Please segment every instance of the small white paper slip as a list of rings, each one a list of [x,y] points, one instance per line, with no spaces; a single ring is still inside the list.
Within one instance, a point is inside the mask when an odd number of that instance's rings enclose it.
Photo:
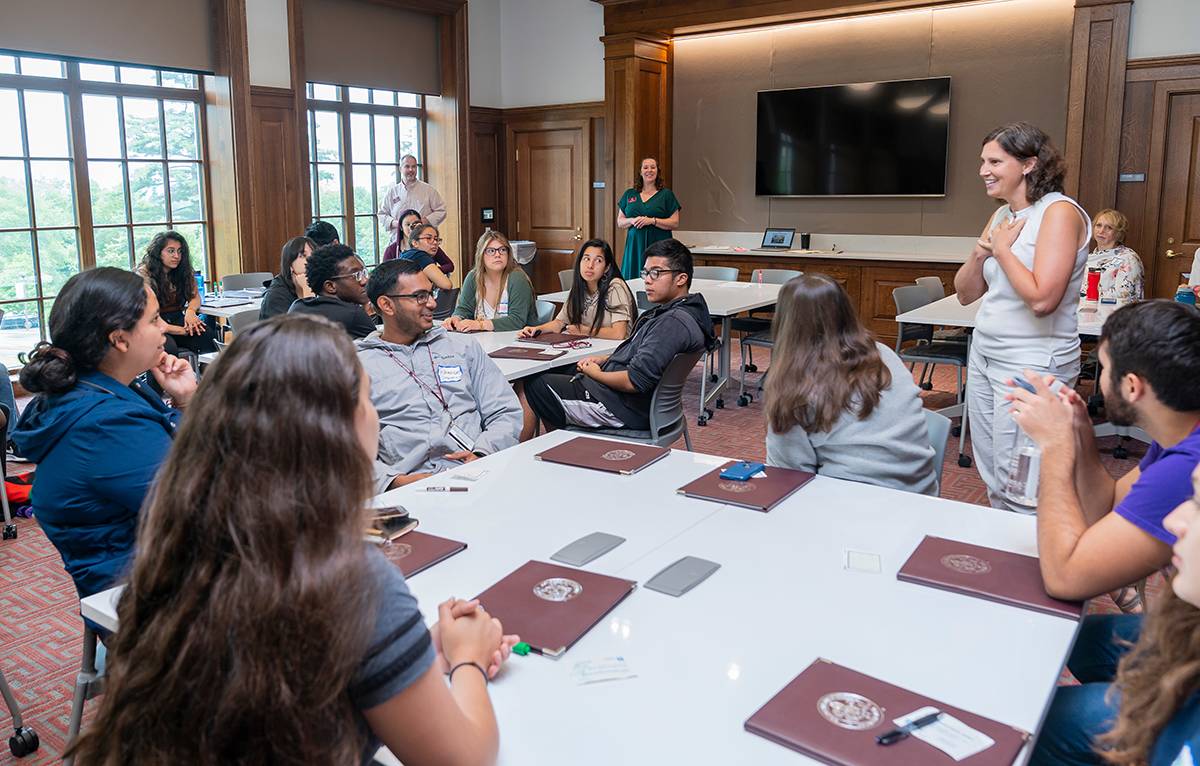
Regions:
[[[453,478],[461,479],[474,482],[478,480],[488,473],[488,469],[467,469],[456,471]]]
[[[582,685],[605,681],[622,680],[636,677],[636,673],[631,670],[623,656],[611,656],[590,660],[576,662],[571,671],[571,677],[577,684]]]
[[[751,478],[759,479],[768,477],[765,471],[760,470],[760,471],[750,477]]]
[[[940,718],[934,723],[910,732],[910,736],[921,740],[945,753],[956,761],[961,761],[985,750],[995,744],[990,737],[970,727],[947,713],[943,712]],[[892,721],[898,727],[937,711],[937,707],[927,706]]]
[[[881,559],[878,554],[847,549],[845,549],[844,569],[849,570],[877,574],[881,573]]]

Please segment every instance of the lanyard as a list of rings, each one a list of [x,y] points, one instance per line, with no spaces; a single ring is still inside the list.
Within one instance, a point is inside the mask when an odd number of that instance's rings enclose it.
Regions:
[[[423,389],[435,397],[442,406],[444,411],[449,412],[448,404],[441,388],[431,351],[428,345],[425,346],[428,354],[432,372],[437,387],[436,391],[417,376],[414,368],[410,368],[397,357],[388,348],[380,348],[399,366]]]

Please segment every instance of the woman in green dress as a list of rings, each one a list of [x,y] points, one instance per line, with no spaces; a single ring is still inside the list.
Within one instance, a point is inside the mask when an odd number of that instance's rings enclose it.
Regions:
[[[678,227],[681,206],[671,190],[665,188],[654,157],[643,158],[633,187],[625,191],[618,200],[617,227],[627,230],[624,254],[621,263],[622,276],[627,280],[641,277],[644,250],[652,244],[671,237],[670,232]]]

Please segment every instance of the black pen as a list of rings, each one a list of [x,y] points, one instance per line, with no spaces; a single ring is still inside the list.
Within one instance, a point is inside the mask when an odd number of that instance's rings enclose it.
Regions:
[[[902,726],[894,729],[876,737],[877,744],[886,746],[907,738],[912,731],[922,728],[937,721],[942,713],[938,710]]]

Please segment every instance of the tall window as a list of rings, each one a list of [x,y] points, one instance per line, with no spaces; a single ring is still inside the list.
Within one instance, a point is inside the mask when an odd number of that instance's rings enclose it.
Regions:
[[[332,223],[341,234],[341,240],[356,250],[366,263],[377,263],[391,238],[391,232],[382,230],[377,217],[380,202],[389,187],[399,182],[401,157],[412,153],[421,168],[424,140],[424,101],[422,96],[394,91],[309,83],[307,87],[313,217]]]
[[[18,354],[46,337],[47,319],[56,294],[71,275],[94,266],[134,267],[154,234],[170,227],[180,231],[189,242],[194,267],[208,274],[209,241],[203,152],[202,93],[198,76],[188,73],[32,57],[0,51],[0,311],[0,360],[12,366]]]

